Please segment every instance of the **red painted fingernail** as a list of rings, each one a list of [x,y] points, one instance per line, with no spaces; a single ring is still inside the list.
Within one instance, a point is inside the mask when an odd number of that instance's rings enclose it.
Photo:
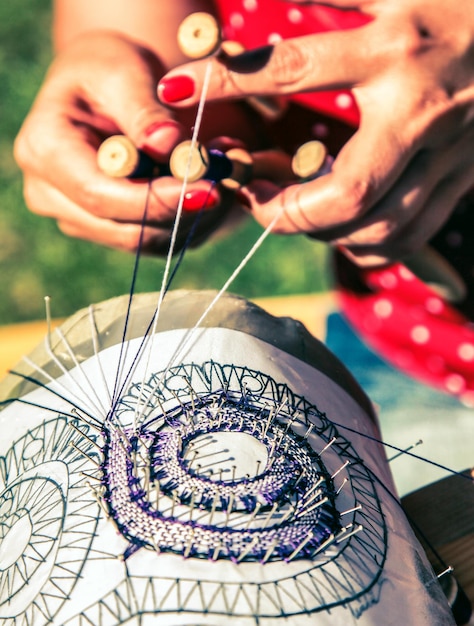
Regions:
[[[185,194],[183,204],[183,210],[190,212],[195,212],[202,209],[206,210],[215,208],[219,201],[219,196],[214,190],[195,190],[194,191],[190,191]]]
[[[158,86],[158,95],[161,100],[168,103],[172,103],[187,99],[193,95],[195,90],[195,85],[193,79],[188,76],[174,76],[169,78],[165,78],[161,80]]]

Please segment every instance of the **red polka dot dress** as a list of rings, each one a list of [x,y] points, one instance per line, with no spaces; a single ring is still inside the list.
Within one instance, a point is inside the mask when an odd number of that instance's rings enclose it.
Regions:
[[[408,374],[443,391],[456,395],[468,406],[474,405],[474,196],[463,200],[447,223],[430,243],[447,261],[466,285],[467,297],[453,305],[418,279],[402,263],[375,270],[360,270],[341,255],[335,255],[335,270],[341,309],[351,324],[367,343],[386,360]],[[314,5],[306,5],[280,0],[219,0],[218,5],[226,38],[239,41],[248,49],[274,43],[280,40],[330,30],[355,28],[366,22],[366,18],[355,11],[345,11]],[[272,124],[272,136],[290,151],[309,139],[316,138],[323,140],[332,154],[336,154],[358,123],[358,110],[350,92],[307,93],[292,97],[288,112],[281,121]]]

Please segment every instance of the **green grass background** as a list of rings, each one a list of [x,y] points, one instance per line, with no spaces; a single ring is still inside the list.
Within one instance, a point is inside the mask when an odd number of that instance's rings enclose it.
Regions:
[[[0,320],[2,324],[42,318],[44,314],[44,295],[52,297],[52,314],[56,317],[65,316],[90,303],[128,292],[134,260],[132,256],[66,237],[59,232],[54,221],[31,214],[26,208],[22,193],[22,177],[12,157],[13,141],[35,97],[51,58],[50,33],[51,8],[49,0],[4,0],[0,5],[0,274],[2,281],[0,304]],[[329,287],[325,247],[302,236],[271,236],[231,286],[230,290],[250,298],[322,291]],[[262,231],[251,219],[224,240],[209,242],[198,249],[187,253],[173,286],[199,289],[220,288]],[[142,258],[137,288],[140,292],[155,290],[160,287],[164,264],[162,259]]]

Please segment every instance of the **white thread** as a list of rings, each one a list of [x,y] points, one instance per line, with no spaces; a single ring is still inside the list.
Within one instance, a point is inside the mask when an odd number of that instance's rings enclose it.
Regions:
[[[218,301],[227,290],[233,281],[261,246],[266,238],[272,231],[275,225],[284,212],[284,208],[281,208],[247,253],[216,295],[193,327],[187,330],[170,359],[166,368],[162,376],[153,389],[151,393],[157,392],[173,363],[177,361],[179,357],[184,358],[184,350],[190,348],[193,336],[200,327],[204,320]],[[141,417],[144,409],[143,408],[139,416],[136,417]]]
[[[148,354],[144,371],[143,379],[143,383],[137,405],[137,409],[139,407],[147,374],[148,373],[151,356],[153,351],[154,339],[164,297],[177,237],[178,230],[183,210],[184,199],[187,185],[192,158],[196,144],[201,125],[206,97],[208,91],[212,70],[212,62],[209,60],[206,66],[202,90],[198,106],[190,147],[189,154],[185,170],[175,219],[171,236],[170,243],[157,304],[150,336],[145,340],[142,350],[144,351],[149,342]],[[137,413],[135,410],[134,421],[136,425]],[[129,372],[128,377],[133,373]]]

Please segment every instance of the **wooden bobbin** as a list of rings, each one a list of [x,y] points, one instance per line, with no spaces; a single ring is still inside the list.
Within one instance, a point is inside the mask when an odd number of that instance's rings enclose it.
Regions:
[[[204,58],[214,53],[220,48],[221,42],[221,33],[219,25],[215,18],[211,14],[204,12],[195,12],[186,17],[179,26],[177,34],[177,38],[178,44],[182,52],[187,56],[194,59]]]
[[[191,140],[187,140],[178,145],[172,152],[169,165],[172,175],[179,180],[187,179],[190,183],[202,179],[206,179],[218,182],[231,189],[236,189],[248,182],[252,175],[253,160],[250,154],[242,149],[231,149],[226,153],[210,150],[198,143],[193,144]]]
[[[130,178],[149,177],[159,174],[159,166],[147,155],[138,149],[128,137],[123,135],[113,135],[105,140],[98,149],[97,156],[97,165],[101,171],[111,177],[117,178],[128,177]]]
[[[186,177],[189,182],[194,182],[198,180],[203,179],[208,171],[210,162],[210,158],[208,150],[203,146],[196,142],[194,147],[191,140],[186,140],[176,146],[172,152],[170,158],[169,165],[171,173],[177,180],[184,180]]]
[[[292,159],[292,170],[297,177],[304,180],[317,177],[324,165],[328,155],[327,147],[321,142],[317,140],[313,140],[306,143],[299,147]]]
[[[253,173],[253,158],[246,150],[238,148],[228,150],[224,155],[231,161],[232,169],[230,176],[221,180],[221,184],[227,188],[236,190],[240,187],[246,184],[251,180]]]

